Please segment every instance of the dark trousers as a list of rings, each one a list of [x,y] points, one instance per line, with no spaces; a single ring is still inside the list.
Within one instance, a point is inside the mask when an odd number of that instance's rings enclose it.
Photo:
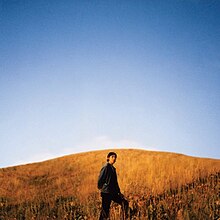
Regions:
[[[102,201],[102,209],[101,211],[99,220],[105,220],[109,219],[109,211],[112,200],[113,201],[121,205],[122,207],[123,213],[125,216],[126,219],[128,215],[128,201],[124,198],[121,196],[117,194],[115,195],[108,193],[101,193]]]

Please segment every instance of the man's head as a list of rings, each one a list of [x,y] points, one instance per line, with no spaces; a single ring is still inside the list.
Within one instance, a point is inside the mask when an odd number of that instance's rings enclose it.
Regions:
[[[107,156],[107,162],[111,164],[114,164],[116,162],[117,154],[114,152],[109,152]]]

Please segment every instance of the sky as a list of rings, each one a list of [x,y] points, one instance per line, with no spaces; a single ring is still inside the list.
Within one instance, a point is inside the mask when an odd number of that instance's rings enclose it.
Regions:
[[[35,1],[13,0],[0,0],[0,167],[4,167],[41,161],[65,155],[103,149],[130,148],[174,152],[199,157],[220,158],[220,27],[220,0],[176,0],[159,1],[155,0],[97,1],[84,0],[76,1],[41,0]]]

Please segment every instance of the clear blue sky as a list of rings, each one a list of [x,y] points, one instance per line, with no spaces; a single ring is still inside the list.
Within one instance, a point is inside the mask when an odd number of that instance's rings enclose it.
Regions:
[[[139,148],[180,153],[201,157],[220,158],[220,1],[209,0],[143,1],[64,1],[46,0],[40,1],[0,0],[0,167],[38,161],[78,152],[109,148]]]

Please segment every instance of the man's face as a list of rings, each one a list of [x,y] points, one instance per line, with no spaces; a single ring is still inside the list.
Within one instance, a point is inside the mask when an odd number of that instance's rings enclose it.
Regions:
[[[114,164],[116,161],[116,156],[115,155],[111,155],[109,158],[109,162],[110,164]]]

